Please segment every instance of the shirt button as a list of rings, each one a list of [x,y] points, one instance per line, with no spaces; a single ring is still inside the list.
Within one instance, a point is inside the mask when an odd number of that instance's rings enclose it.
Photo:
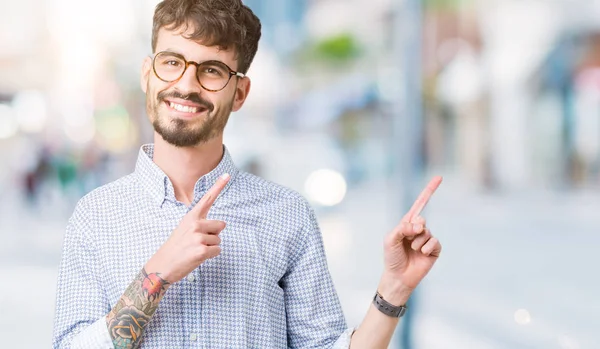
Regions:
[[[196,279],[194,275],[193,274],[189,274],[191,275],[188,275],[187,280],[190,282],[195,282]]]
[[[197,339],[197,334],[193,333],[190,335],[190,341],[196,341]]]

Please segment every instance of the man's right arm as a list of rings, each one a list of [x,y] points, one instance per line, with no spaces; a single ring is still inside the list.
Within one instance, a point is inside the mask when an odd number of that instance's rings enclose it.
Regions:
[[[106,349],[118,348],[129,349],[137,349],[142,341],[144,329],[156,311],[159,304],[170,284],[180,280],[205,261],[220,254],[220,233],[225,227],[224,221],[206,220],[208,211],[229,180],[227,175],[219,179],[194,208],[185,216],[169,238],[153,256],[126,290],[118,302],[107,314],[105,308],[108,301],[102,296],[106,293],[102,286],[101,274],[97,267],[96,249],[88,246],[85,237],[91,232],[87,224],[79,224],[86,221],[81,213],[86,210],[78,208],[70,222],[65,239],[65,243],[59,276],[53,349],[67,348]]]
[[[112,348],[112,343],[109,338],[104,317],[110,309],[110,304],[103,287],[101,264],[97,254],[98,252],[90,238],[94,233],[89,215],[90,211],[85,199],[79,202],[68,224],[64,240],[63,251],[58,275],[56,304],[54,325],[53,348],[57,349],[70,348],[74,349],[93,348]]]
[[[140,345],[144,328],[148,323],[154,314],[170,283],[162,278],[159,273],[149,274],[143,269],[127,289],[119,301],[106,317],[106,323],[110,336],[115,348],[136,348]]]

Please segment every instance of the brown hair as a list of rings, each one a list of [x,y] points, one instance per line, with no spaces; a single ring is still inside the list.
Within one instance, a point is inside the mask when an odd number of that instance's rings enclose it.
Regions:
[[[207,46],[218,46],[221,50],[234,49],[238,63],[238,71],[244,73],[249,69],[258,48],[258,42],[261,36],[261,23],[257,16],[246,6],[242,4],[241,0],[164,0],[156,6],[153,20],[152,43],[152,49],[155,53],[158,33],[161,28],[172,30],[180,29],[184,31],[191,27],[194,31],[185,38],[198,41]]]

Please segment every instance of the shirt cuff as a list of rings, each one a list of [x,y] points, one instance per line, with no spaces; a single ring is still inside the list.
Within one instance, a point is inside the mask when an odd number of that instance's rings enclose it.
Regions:
[[[105,317],[102,317],[79,333],[73,338],[70,349],[114,349],[114,346],[108,330]]]
[[[333,346],[332,349],[349,349],[350,347],[351,338],[356,329],[357,328],[349,328],[343,332]]]

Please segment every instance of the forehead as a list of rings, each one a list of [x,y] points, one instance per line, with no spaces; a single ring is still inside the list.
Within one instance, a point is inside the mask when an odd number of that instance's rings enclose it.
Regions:
[[[169,51],[181,54],[189,61],[201,62],[209,60],[215,60],[223,62],[233,69],[237,69],[237,62],[235,58],[235,53],[232,47],[227,50],[222,50],[215,46],[206,46],[196,41],[186,38],[189,34],[193,33],[193,28],[189,28],[185,32],[180,29],[172,30],[161,28],[158,33],[156,48],[156,52]]]

